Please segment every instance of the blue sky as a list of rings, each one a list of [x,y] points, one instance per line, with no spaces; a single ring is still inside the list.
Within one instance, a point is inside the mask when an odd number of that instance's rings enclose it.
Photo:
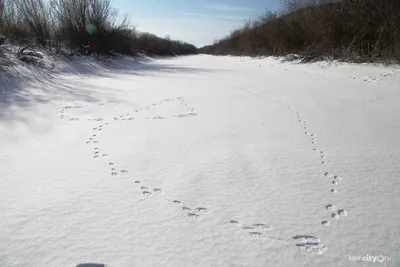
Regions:
[[[113,0],[112,5],[119,10],[120,14],[129,14],[131,23],[134,26],[140,31],[150,32],[162,37],[169,35],[174,39],[185,41],[193,44],[199,47],[212,43],[215,39],[219,39],[240,26],[249,18],[255,18],[264,13],[267,9],[272,10],[276,10],[280,8],[281,0]]]

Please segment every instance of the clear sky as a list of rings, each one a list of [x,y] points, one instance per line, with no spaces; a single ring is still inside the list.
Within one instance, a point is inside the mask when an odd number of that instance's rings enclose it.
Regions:
[[[140,31],[150,32],[161,37],[168,35],[173,39],[185,41],[193,44],[199,47],[210,44],[216,39],[223,37],[233,30],[244,24],[245,21],[250,18],[255,18],[262,14],[267,10],[278,10],[281,6],[281,0],[112,0],[112,6],[118,9],[120,14],[129,14],[131,23],[134,26]]]

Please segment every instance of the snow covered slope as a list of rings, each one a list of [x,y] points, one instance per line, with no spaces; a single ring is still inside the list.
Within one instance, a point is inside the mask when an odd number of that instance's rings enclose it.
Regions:
[[[23,78],[0,76],[0,267],[49,266],[65,267],[86,266],[91,262],[110,267],[155,266],[375,266],[400,266],[400,103],[400,69],[325,62],[308,65],[281,62],[272,58],[264,59],[200,56],[195,56],[134,62],[128,59],[109,64],[84,61],[58,62],[54,70],[22,69]]]

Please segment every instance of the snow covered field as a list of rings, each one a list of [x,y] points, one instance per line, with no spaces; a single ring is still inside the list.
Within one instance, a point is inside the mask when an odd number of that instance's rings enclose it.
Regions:
[[[400,266],[400,69],[351,64],[322,62],[309,65],[281,62],[272,58],[256,59],[198,55],[178,58],[140,61],[121,60],[109,66],[91,61],[58,62],[52,71],[23,67],[19,78],[0,75],[0,267],[84,266],[88,263],[103,264],[108,267],[161,266]],[[362,261],[356,261],[361,256],[368,256]]]

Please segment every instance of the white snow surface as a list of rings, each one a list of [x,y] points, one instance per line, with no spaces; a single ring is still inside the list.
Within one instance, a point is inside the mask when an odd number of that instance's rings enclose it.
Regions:
[[[154,60],[122,59],[109,64],[86,59],[72,61],[62,60],[41,69],[24,65],[17,66],[20,75],[0,73],[0,267],[44,267],[106,266],[111,267],[157,266],[400,266],[400,68],[330,62],[309,64],[285,63],[273,58],[221,57],[198,55]],[[355,261],[350,258],[368,255],[391,257],[381,262]]]

